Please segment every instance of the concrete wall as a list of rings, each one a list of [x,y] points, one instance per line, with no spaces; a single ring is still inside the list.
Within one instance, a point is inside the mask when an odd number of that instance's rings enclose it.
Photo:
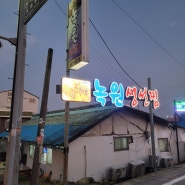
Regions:
[[[39,113],[38,112],[38,101],[39,101],[38,97],[35,96],[31,94],[26,91],[24,91],[23,96],[23,112],[33,112],[33,114]],[[4,92],[0,92],[0,109],[3,110],[10,110],[11,104],[12,95],[12,91],[2,91]]]

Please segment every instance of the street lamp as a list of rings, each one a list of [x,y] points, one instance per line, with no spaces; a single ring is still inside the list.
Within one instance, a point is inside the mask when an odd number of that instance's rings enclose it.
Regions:
[[[13,45],[16,46],[17,42],[17,38],[9,38],[2,36],[0,36],[0,40],[1,39],[5,40],[9,42]],[[0,47],[2,47],[2,43],[0,41]]]
[[[8,38],[0,35],[0,39],[5,40],[9,42],[13,45],[16,46],[17,42],[17,38]],[[4,46],[3,45],[0,40],[0,48]],[[29,66],[30,65],[25,63],[25,66]]]

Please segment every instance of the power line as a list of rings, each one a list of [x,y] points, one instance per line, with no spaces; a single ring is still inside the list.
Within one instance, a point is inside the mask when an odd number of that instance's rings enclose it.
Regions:
[[[185,68],[185,65],[181,62],[172,54],[165,48],[155,39],[154,39],[152,35],[144,29],[144,27],[139,24],[129,13],[120,6],[120,4],[119,4],[114,0],[112,0],[119,9],[125,14],[130,18],[128,19],[130,19],[144,32],[156,45],[166,53],[172,58],[173,58],[175,62],[179,64],[181,67]]]
[[[66,17],[66,12],[64,10],[57,1],[58,0],[55,0],[55,3],[58,7],[65,17]]]
[[[118,76],[119,74],[119,77],[123,78],[128,81],[127,77],[126,79],[125,77],[122,72],[121,74],[120,71],[118,71],[115,67],[115,65],[111,65],[103,55],[101,55],[101,53],[94,47],[90,44],[91,48],[95,51],[97,57],[101,57],[99,58],[103,60],[101,61],[105,63],[104,67],[108,69],[107,70],[109,70],[109,73],[110,71],[108,68],[108,66],[110,67],[112,71],[113,69],[114,71],[113,75],[115,72]],[[96,57],[95,60],[96,61],[98,62],[100,60],[96,60]],[[107,63],[108,65],[107,67]]]
[[[113,58],[119,66],[124,73],[139,87],[142,88],[128,73],[121,65],[115,56],[106,42],[96,27],[90,18],[89,19],[89,20],[96,31],[103,42],[110,53]]]

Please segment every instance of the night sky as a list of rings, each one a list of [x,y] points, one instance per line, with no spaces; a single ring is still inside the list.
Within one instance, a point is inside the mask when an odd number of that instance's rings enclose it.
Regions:
[[[122,83],[125,88],[128,86],[147,87],[147,78],[151,78],[151,83],[152,89],[158,89],[159,93],[160,108],[153,111],[155,115],[165,118],[174,114],[173,101],[185,100],[185,39],[184,35],[185,31],[185,24],[184,20],[185,16],[185,1],[181,0],[107,0],[89,0],[89,64],[77,71],[70,71],[70,77],[86,80],[91,80],[91,87],[95,78],[99,79],[101,84],[107,87],[114,81],[118,83]],[[39,11],[27,24],[27,41],[26,56],[25,77],[24,89],[39,97],[41,102],[47,56],[48,49],[53,47],[53,58],[48,105],[48,110],[56,110],[64,108],[64,102],[60,100],[60,95],[56,94],[56,85],[60,83],[61,78],[66,75],[67,16],[66,15],[69,1],[65,0],[48,0],[44,6]],[[0,50],[0,91],[9,90],[12,88],[12,80],[7,78],[13,78],[15,51],[15,47],[8,42],[1,40],[3,46]],[[16,37],[18,17],[18,1],[13,1],[1,0],[0,5],[0,35],[7,37]],[[141,103],[137,108],[142,110],[148,112],[148,108],[144,108]],[[71,103],[70,106],[80,106],[85,105],[82,103]],[[129,100],[124,103],[129,104]]]

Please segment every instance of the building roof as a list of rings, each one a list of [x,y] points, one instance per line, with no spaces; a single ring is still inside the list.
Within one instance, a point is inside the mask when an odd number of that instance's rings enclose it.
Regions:
[[[124,106],[125,107],[119,108],[118,108],[113,105],[108,105],[104,107],[102,107],[98,105],[92,105],[90,106],[82,107],[78,108],[74,108],[70,109],[69,114],[69,142],[71,142],[72,141],[92,128],[97,124],[104,120],[108,117],[113,113],[119,111],[126,111],[133,112],[139,116],[144,118],[149,121],[149,114],[139,110]],[[65,113],[64,109],[59,111],[53,111],[48,113],[46,117],[46,120],[44,136],[44,145],[46,145],[52,147],[61,147],[63,146],[64,138],[64,129],[65,117]],[[22,125],[21,134],[21,138],[22,142],[36,143],[36,137],[39,120],[39,115],[34,115],[31,120],[27,121]],[[168,122],[164,119],[154,116],[154,121],[161,124],[166,125],[167,125]],[[0,137],[5,137],[4,133],[0,133]]]
[[[64,138],[64,124],[62,123],[57,123],[59,124],[45,125],[45,129],[44,134],[45,134],[44,138],[44,142],[43,142],[45,146],[54,147],[59,147],[63,146]],[[32,144],[36,143],[37,126],[38,125],[24,125],[22,128],[21,135],[21,139],[23,143],[25,142],[34,143]],[[88,127],[84,125],[69,125],[69,140],[70,140],[77,134],[78,134]]]
[[[8,111],[0,110],[0,117],[3,118],[4,117],[5,118],[9,118],[10,116],[10,112],[11,114],[10,110]],[[29,111],[25,112],[26,111],[22,112],[22,118],[31,118],[33,115],[33,113]]]

